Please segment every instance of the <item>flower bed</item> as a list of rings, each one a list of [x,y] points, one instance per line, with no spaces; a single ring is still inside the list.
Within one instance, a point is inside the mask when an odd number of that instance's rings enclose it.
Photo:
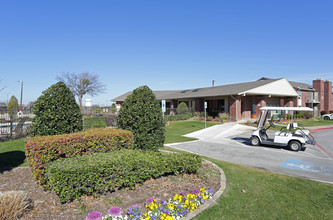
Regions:
[[[143,214],[138,204],[132,206],[127,213],[128,214],[123,216],[123,210],[119,207],[115,206],[110,208],[107,215],[103,216],[103,214],[99,212],[93,212],[89,214],[86,218],[86,220],[150,220],[155,220],[159,219],[172,220],[187,216],[188,213],[193,211],[197,209],[200,205],[204,203],[209,199],[213,197],[213,193],[211,189],[202,188],[199,190],[193,190],[192,193],[184,192],[177,194],[172,198],[167,201],[163,201],[158,202],[153,198],[147,199],[145,206],[149,211]]]

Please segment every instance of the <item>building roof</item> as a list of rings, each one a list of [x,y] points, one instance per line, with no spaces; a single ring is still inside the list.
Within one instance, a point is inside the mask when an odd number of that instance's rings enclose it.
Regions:
[[[298,89],[306,91],[315,91],[315,89],[313,88],[314,87],[308,84],[297,82],[289,81],[290,84],[296,89]]]
[[[270,95],[290,96],[293,97],[298,95],[292,88],[286,79],[283,78],[277,79],[262,78],[255,81],[242,83],[232,84],[219,86],[200,88],[180,90],[158,91],[153,91],[156,96],[157,100],[162,100],[181,99],[194,98],[215,97],[235,95],[257,94]],[[282,92],[278,91],[270,91],[268,88],[269,84],[281,84],[285,86],[287,91]],[[133,92],[128,92],[112,100],[114,101],[124,101],[126,97]],[[258,88],[263,88],[259,91]]]

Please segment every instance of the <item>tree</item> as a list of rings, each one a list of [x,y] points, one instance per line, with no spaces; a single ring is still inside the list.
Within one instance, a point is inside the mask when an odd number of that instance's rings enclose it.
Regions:
[[[165,138],[165,124],[162,117],[162,111],[159,103],[156,99],[154,93],[150,90],[148,86],[143,86],[134,90],[133,93],[126,98],[121,107],[117,119],[117,127],[123,129],[132,131],[134,135],[134,147],[139,149],[148,150],[157,150],[158,148],[163,146]]]
[[[10,100],[7,106],[7,109],[10,121],[10,136],[12,136],[13,130],[13,123],[17,116],[18,108],[18,101],[16,97],[14,96],[13,95],[10,99]]]
[[[14,96],[13,95],[10,99],[10,100],[7,106],[7,110],[9,115],[10,121],[11,121],[17,117],[18,107],[18,101],[16,97]]]
[[[45,135],[53,135],[78,132],[83,129],[82,115],[79,107],[76,102],[74,94],[71,91],[63,82],[59,82],[47,88],[43,93],[37,100],[33,108],[33,112],[35,116],[32,121],[32,124],[30,132],[30,136]]]
[[[81,73],[63,73],[62,76],[57,76],[57,80],[64,82],[70,89],[78,98],[80,107],[82,110],[82,99],[84,95],[88,94],[92,96],[94,96],[105,91],[106,85],[100,82],[99,76],[96,74],[91,74],[87,72],[83,72]]]
[[[0,85],[0,91],[4,90],[6,87],[5,86],[1,87]],[[2,81],[2,79],[0,79],[0,84]]]

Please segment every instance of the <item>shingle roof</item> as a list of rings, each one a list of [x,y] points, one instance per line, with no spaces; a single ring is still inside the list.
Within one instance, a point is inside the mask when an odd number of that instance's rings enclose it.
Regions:
[[[288,82],[296,89],[304,90],[309,91],[315,91],[315,90],[311,85],[303,83],[290,81]]]
[[[264,78],[266,79],[261,79],[256,81],[241,83],[226,85],[211,87],[200,88],[192,89],[179,90],[159,91],[154,91],[155,96],[158,100],[167,99],[175,99],[192,98],[213,97],[222,96],[237,95],[245,91],[261,86],[271,83],[281,79],[270,79]],[[114,101],[124,101],[126,97],[133,92],[128,92],[112,100]]]

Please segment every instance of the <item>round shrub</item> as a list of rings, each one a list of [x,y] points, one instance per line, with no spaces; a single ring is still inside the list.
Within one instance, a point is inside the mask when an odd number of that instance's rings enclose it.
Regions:
[[[33,119],[31,128],[30,133],[31,136],[44,135],[53,135],[71,133],[77,132],[83,130],[82,115],[79,106],[76,102],[75,98],[73,94],[69,88],[62,82],[58,82],[47,89],[43,93],[37,100],[33,109],[33,113],[36,115]]]
[[[187,105],[185,104],[187,103],[181,102],[178,106],[176,110],[177,114],[185,114],[189,113],[189,110]]]
[[[143,86],[134,90],[133,93],[126,98],[121,107],[117,119],[117,127],[127,130],[132,131],[134,135],[134,147],[139,149],[148,150],[157,150],[158,148],[163,146],[165,138],[165,125],[163,120],[162,115],[161,107],[154,94],[149,88],[148,86]]]

